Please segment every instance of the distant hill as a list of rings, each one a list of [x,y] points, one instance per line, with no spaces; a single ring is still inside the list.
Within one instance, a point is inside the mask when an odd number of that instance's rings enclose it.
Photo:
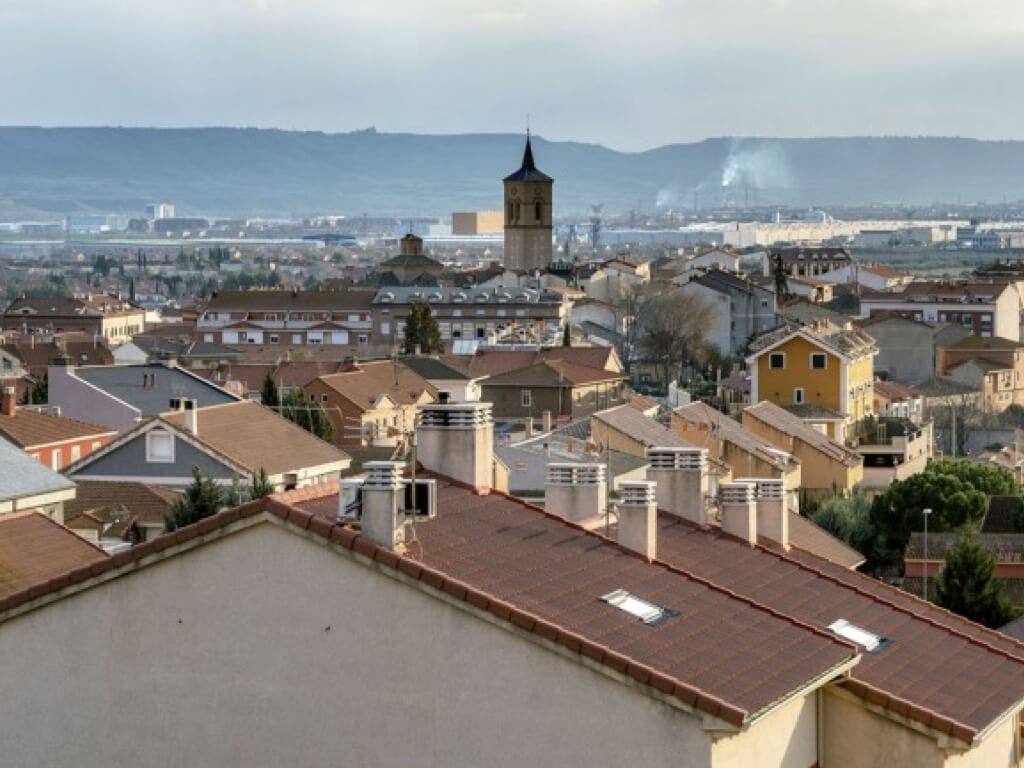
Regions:
[[[345,134],[221,128],[181,129],[0,127],[0,218],[54,217],[67,213],[140,211],[146,202],[173,200],[180,215],[359,213],[438,214],[454,210],[501,207],[500,178],[519,166],[523,136],[503,134],[427,135],[377,133],[373,129]],[[1024,199],[1024,142],[936,138],[717,139],[629,153],[577,142],[549,142],[537,137],[534,146],[539,167],[556,178],[557,213],[587,212],[591,203],[602,202],[611,211],[693,206],[695,190],[701,207],[721,202],[725,180],[734,202],[804,205],[991,201]]]

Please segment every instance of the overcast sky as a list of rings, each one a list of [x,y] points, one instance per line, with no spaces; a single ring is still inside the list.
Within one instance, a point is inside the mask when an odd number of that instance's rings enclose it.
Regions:
[[[522,131],[529,112],[534,130],[548,139],[595,142],[630,150],[724,135],[957,135],[990,138],[1024,138],[1024,102],[1019,97],[1024,50],[1024,3],[1015,0],[439,0],[0,0],[0,70],[3,74],[0,119],[4,124],[193,126],[204,125],[254,126],[340,131],[376,126],[378,130],[446,133]]]

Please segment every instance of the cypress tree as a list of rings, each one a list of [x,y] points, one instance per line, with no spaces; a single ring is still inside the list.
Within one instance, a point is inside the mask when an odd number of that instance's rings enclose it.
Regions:
[[[192,468],[193,482],[184,491],[181,497],[174,502],[164,519],[166,531],[170,532],[210,516],[219,511],[224,504],[225,496],[223,491],[215,481],[201,472],[197,466]]]
[[[443,353],[443,345],[437,320],[432,314],[429,305],[422,301],[414,304],[411,309],[406,321],[404,336],[403,350],[405,354],[415,354],[418,348],[422,354]]]
[[[947,552],[943,569],[937,580],[937,604],[971,620],[992,628],[1003,626],[1015,616],[1003,584],[993,578],[995,559],[974,537],[972,533],[966,532],[958,544]]]

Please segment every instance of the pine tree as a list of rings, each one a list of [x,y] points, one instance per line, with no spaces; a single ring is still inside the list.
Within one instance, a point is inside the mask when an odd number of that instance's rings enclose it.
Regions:
[[[974,537],[972,533],[966,532],[958,544],[947,552],[943,569],[937,580],[937,604],[971,620],[992,628],[1003,626],[1015,616],[1003,584],[993,578],[995,559]]]
[[[268,478],[265,468],[260,467],[258,471],[253,477],[250,489],[250,495],[251,499],[256,499],[264,497],[274,492],[274,489]]]
[[[169,532],[198,521],[214,514],[224,506],[224,493],[214,480],[201,472],[197,466],[192,468],[193,482],[184,491],[181,497],[175,501],[164,518],[165,530]]]
[[[302,390],[295,389],[281,400],[281,415],[325,441],[332,442],[334,435],[334,427],[325,410],[318,404],[307,401],[306,396]]]
[[[429,305],[424,302],[418,302],[413,305],[407,318],[405,328],[403,350],[405,354],[414,354],[418,351],[423,354],[439,353],[444,352],[438,322],[431,312]]]
[[[272,408],[276,408],[280,405],[280,401],[278,388],[271,374],[268,372],[263,380],[261,392],[261,402],[265,407]]]

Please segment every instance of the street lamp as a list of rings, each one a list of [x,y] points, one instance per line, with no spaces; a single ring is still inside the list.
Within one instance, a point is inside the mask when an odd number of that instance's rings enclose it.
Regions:
[[[923,590],[924,601],[928,602],[928,584],[927,580],[928,576],[928,518],[933,510],[929,508],[924,508],[922,512],[924,520],[924,531],[923,562],[924,567]]]

